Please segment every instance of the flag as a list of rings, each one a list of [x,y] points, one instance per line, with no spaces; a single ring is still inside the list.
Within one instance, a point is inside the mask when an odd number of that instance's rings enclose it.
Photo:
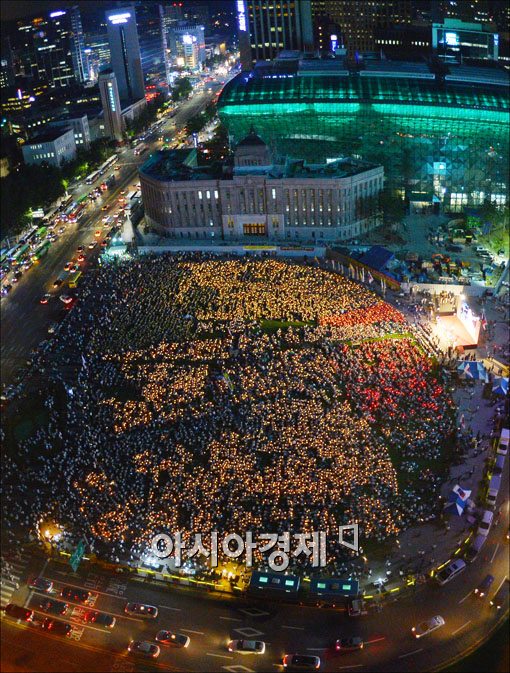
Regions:
[[[370,272],[371,271],[367,271],[367,275],[368,281],[369,284],[373,282],[375,280]]]

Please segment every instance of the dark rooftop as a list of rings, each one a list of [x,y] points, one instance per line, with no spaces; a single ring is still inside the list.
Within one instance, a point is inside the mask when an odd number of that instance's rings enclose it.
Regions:
[[[52,142],[66,133],[70,130],[72,131],[72,127],[58,127],[49,129],[43,133],[36,136],[28,140],[26,144],[29,145],[45,143]]]

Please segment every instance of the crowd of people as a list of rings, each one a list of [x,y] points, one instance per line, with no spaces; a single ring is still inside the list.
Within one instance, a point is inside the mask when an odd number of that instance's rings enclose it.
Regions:
[[[434,515],[434,494],[442,478],[434,471],[455,428],[453,402],[415,341],[401,314],[380,301],[374,293],[334,273],[275,260],[220,259],[189,254],[110,262],[84,285],[79,302],[63,324],[46,365],[55,380],[65,382],[65,401],[60,403],[57,395],[46,398],[50,422],[19,444],[16,454],[7,461],[3,483],[5,515],[12,530],[21,525],[35,532],[41,520],[53,519],[67,531],[85,531],[103,554],[122,558],[143,552],[155,533],[182,531],[186,540],[192,532],[252,532],[301,533],[322,530],[334,537],[339,525],[359,522],[362,537],[381,540]],[[72,364],[77,368],[74,382],[62,377]],[[26,506],[21,514],[11,504],[21,500]],[[329,560],[335,566],[338,548],[331,549]],[[419,475],[427,473],[426,489],[422,488]],[[417,468],[409,474],[410,460]]]

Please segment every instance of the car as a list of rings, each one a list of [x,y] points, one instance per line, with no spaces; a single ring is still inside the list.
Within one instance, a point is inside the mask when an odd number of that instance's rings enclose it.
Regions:
[[[8,603],[4,609],[6,614],[11,617],[17,619],[27,622],[33,621],[34,617],[34,611],[30,609],[23,607],[17,605],[12,603]]]
[[[61,601],[49,599],[43,599],[39,604],[40,609],[48,613],[59,615],[65,615],[69,607],[67,603]]]
[[[84,249],[84,246],[80,245],[79,247],[78,245],[77,252],[79,253],[83,253]]]
[[[61,278],[57,278],[53,283],[53,287],[58,288],[56,287],[60,287],[63,283],[63,280]]]
[[[189,636],[173,632],[166,630],[161,630],[156,634],[155,639],[156,641],[162,644],[182,648],[186,648],[190,645],[190,640]]]
[[[84,254],[80,254],[77,259],[77,260],[79,263],[83,263],[86,259],[85,255]]]
[[[66,263],[64,267],[64,271],[69,271],[73,263],[74,262],[70,261]]]
[[[64,304],[64,310],[68,311],[72,309],[77,302],[77,297],[72,297],[70,301],[68,303]]]
[[[82,617],[84,622],[96,624],[102,626],[106,628],[111,629],[115,626],[116,622],[116,618],[110,614],[104,613],[99,612],[94,610],[87,610]]]
[[[482,535],[487,536],[491,527],[494,513],[490,510],[485,510],[477,530],[477,535]]]
[[[69,270],[71,274],[75,274],[78,270],[79,272],[79,264],[73,264],[73,265]]]
[[[26,271],[30,269],[33,265],[34,263],[32,259],[27,259],[23,264],[23,270]]]
[[[60,595],[63,598],[77,602],[81,603],[85,603],[89,600],[90,596],[90,592],[86,590],[68,586],[62,588]]]
[[[450,581],[460,573],[467,567],[465,562],[461,559],[457,559],[457,560],[449,564],[439,572],[438,572],[436,576],[436,580],[440,586],[442,586]]]
[[[244,640],[233,640],[228,643],[228,650],[231,652],[236,652],[244,654],[264,654],[266,648],[266,644],[262,641],[250,640]]]
[[[66,227],[63,226],[59,227],[58,232],[59,234],[63,234],[65,232],[65,228]]]
[[[94,249],[97,243],[96,241],[91,241],[93,242],[89,243],[88,248],[90,249]]]
[[[108,240],[107,239],[103,239],[101,242],[101,247],[107,247],[108,243]]]
[[[51,618],[45,618],[40,627],[53,633],[57,635],[63,635],[67,636],[71,632],[72,628],[71,624],[58,620]]]
[[[126,189],[123,189],[119,191],[120,195],[122,195],[122,196],[126,194]]]
[[[439,615],[438,615],[426,620],[419,623],[418,626],[412,628],[412,632],[415,638],[419,639],[420,638],[445,625],[445,620]]]
[[[108,205],[103,205],[101,208],[102,211],[107,211],[109,207]]]
[[[119,171],[121,169],[121,165],[120,167],[119,165],[115,167],[115,171]]]
[[[41,577],[37,577],[29,581],[28,585],[30,589],[38,590],[39,591],[48,593],[52,591],[54,585],[52,581]]]
[[[46,305],[47,304],[51,298],[51,294],[47,293],[43,295],[40,300],[40,304]]]
[[[23,274],[21,270],[19,270],[15,272],[12,279],[13,282],[18,282],[22,276]]]
[[[70,297],[67,295],[62,295],[58,298],[65,304],[68,304],[72,302],[72,297]]]
[[[283,667],[292,670],[319,670],[321,662],[319,657],[314,655],[301,654],[295,653],[297,654],[286,654],[283,658]]]
[[[128,651],[133,654],[139,655],[150,658],[155,658],[159,657],[160,652],[160,648],[156,645],[147,641],[131,641],[128,647]]]
[[[357,637],[352,637],[337,639],[335,645],[335,649],[338,651],[353,651],[363,649],[364,645],[363,638],[355,636]]]
[[[501,609],[505,598],[508,594],[508,579],[506,579],[501,585],[494,596],[489,602],[490,606],[495,608],[497,610]]]
[[[102,232],[100,231],[102,230],[97,230],[96,229],[95,234],[96,237],[100,237]]]
[[[493,575],[487,574],[486,576],[474,591],[475,595],[481,598],[486,596],[495,579]]]
[[[2,296],[6,296],[12,289],[12,285],[8,283],[2,285],[1,294]]]
[[[143,617],[144,618],[155,619],[158,615],[158,608],[147,604],[132,602],[128,602],[125,607],[125,613],[130,615]]]

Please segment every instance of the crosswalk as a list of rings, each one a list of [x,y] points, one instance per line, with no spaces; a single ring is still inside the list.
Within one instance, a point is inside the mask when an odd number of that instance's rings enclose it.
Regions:
[[[2,608],[10,602],[12,596],[17,590],[21,586],[22,580],[29,558],[20,556],[12,559],[6,559],[2,558],[1,565],[0,590],[0,601]]]

